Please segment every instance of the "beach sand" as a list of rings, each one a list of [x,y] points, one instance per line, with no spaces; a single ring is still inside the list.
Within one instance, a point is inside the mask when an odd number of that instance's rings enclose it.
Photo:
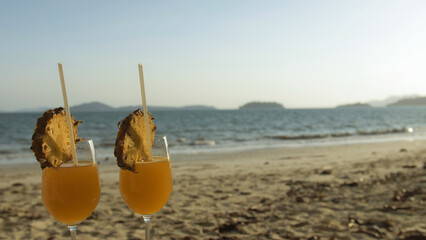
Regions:
[[[165,207],[152,218],[152,239],[369,239],[426,239],[426,141],[401,141],[397,142],[351,144],[253,150],[233,153],[185,155],[172,156],[174,183],[173,193]],[[0,167],[0,239],[69,239],[68,229],[49,215],[43,205],[40,192],[41,170],[36,163],[32,165]],[[100,169],[102,189],[100,202],[93,214],[78,227],[77,239],[144,239],[144,227],[142,219],[127,208],[120,195],[118,185],[118,168],[111,157],[108,161],[101,161]]]

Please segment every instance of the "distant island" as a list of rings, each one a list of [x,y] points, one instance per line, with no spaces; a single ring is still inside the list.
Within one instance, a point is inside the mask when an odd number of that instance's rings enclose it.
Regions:
[[[337,106],[336,108],[360,108],[371,107],[371,105],[364,103],[355,103],[351,104],[346,104]]]
[[[142,109],[142,105],[127,106],[117,107],[113,107],[103,103],[95,101],[94,102],[85,103],[69,107],[71,112],[130,112],[135,110],[139,108]],[[203,110],[217,110],[214,106],[194,105],[190,105],[188,106],[177,107],[159,106],[148,106],[148,111],[153,111],[172,110],[180,111]],[[37,113],[46,111],[50,108],[62,107],[59,104],[58,106],[44,107],[31,108],[27,108],[16,111],[0,111],[0,113],[18,112],[29,113]]]
[[[348,104],[335,105],[334,108],[364,108],[387,107],[422,106],[426,106],[426,96],[424,97],[417,95],[407,95],[403,96],[393,96],[380,101],[360,102]],[[71,106],[71,112],[114,112],[118,111],[123,112],[129,112],[142,107],[141,105],[137,105],[114,107],[108,105],[97,101],[92,102]],[[165,106],[148,106],[148,111],[161,111],[163,110],[168,111],[173,110],[180,111],[203,110],[217,110],[216,107],[203,105],[192,105],[188,106],[177,107]],[[284,109],[283,105],[276,102],[268,102],[252,101],[241,106],[237,109]],[[2,110],[0,108],[0,113],[16,113],[21,112],[26,113],[34,112],[32,113],[44,112],[50,108],[59,107],[59,106],[27,108],[12,111]]]
[[[394,103],[386,105],[389,107],[398,106],[426,106],[426,97],[416,97],[414,98],[410,98],[402,99]]]
[[[412,95],[402,95],[396,96],[396,95],[388,97],[382,100],[375,100],[367,102],[370,106],[375,107],[385,107],[398,101],[403,99],[414,98],[420,97],[421,96],[414,94],[410,94]]]
[[[365,103],[357,102],[359,103],[348,104],[344,104],[336,106],[335,108],[349,108],[382,107],[404,106],[426,106],[426,97],[422,97],[417,95],[408,95],[404,96],[393,96],[381,101],[372,101]]]
[[[70,111],[73,112],[84,112],[103,111],[113,111],[117,108],[115,108],[99,102],[93,102],[89,103],[85,103],[78,105],[70,107]]]
[[[275,102],[249,102],[239,107],[239,109],[284,109],[283,105]]]
[[[97,112],[120,111],[133,111],[139,108],[142,108],[142,106],[134,105],[136,106],[129,106],[119,107],[115,108],[100,102],[92,102],[88,103],[85,103],[71,107],[71,112]],[[148,106],[148,110],[150,111],[171,110],[216,110],[216,108],[210,106],[198,105],[192,105],[190,106],[177,107],[155,106]]]

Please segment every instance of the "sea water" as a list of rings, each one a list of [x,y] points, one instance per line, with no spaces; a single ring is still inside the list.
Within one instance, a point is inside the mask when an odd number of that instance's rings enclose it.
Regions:
[[[388,141],[410,139],[426,139],[426,107],[388,107],[384,108],[344,108],[322,109],[279,109],[247,110],[187,110],[183,111],[171,110],[154,111],[153,113],[157,127],[157,133],[167,135],[171,154],[185,153],[190,154],[196,154],[202,152],[220,152],[272,147],[297,147],[311,145],[323,145],[378,141]],[[34,163],[35,159],[30,149],[31,138],[37,119],[43,112],[37,113],[0,113],[0,164]],[[75,119],[83,121],[78,130],[79,137],[94,140],[95,147],[99,162],[105,159],[114,159],[113,153],[115,140],[118,130],[118,122],[127,116],[130,112],[116,112],[72,112]]]

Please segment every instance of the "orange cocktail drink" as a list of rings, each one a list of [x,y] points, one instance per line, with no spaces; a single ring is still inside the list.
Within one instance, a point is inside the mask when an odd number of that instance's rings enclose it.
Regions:
[[[159,211],[167,202],[171,194],[173,184],[170,161],[165,157],[154,157],[154,161],[142,162],[137,162],[135,166],[135,172],[127,170],[120,169],[120,191],[123,199],[129,208],[138,214],[149,215]]]
[[[150,229],[151,215],[161,209],[167,202],[171,194],[173,182],[167,140],[165,136],[161,136],[154,134],[157,128],[153,121],[154,119],[151,113],[148,112],[146,101],[142,65],[139,63],[139,74],[141,89],[143,112],[139,109],[134,111],[118,123],[119,129],[115,142],[114,155],[117,159],[117,164],[120,168],[120,178],[119,182],[121,195],[127,206],[135,212],[142,215],[145,223],[145,239],[150,240]]]
[[[60,167],[56,168],[47,167],[43,169],[42,178],[42,196],[43,202],[47,210],[54,218],[63,223],[69,225],[77,224],[87,218],[97,206],[100,196],[100,185],[98,169],[98,164],[91,162],[87,163],[81,162],[77,167],[72,164],[65,164]]]

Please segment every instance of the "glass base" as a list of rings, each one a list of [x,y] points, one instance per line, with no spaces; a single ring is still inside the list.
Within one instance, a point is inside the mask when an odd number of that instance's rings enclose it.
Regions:
[[[143,217],[145,224],[145,240],[150,240],[150,228],[151,216],[149,215],[143,215]]]
[[[69,230],[70,232],[71,240],[75,240],[76,239],[77,225],[68,225]]]

